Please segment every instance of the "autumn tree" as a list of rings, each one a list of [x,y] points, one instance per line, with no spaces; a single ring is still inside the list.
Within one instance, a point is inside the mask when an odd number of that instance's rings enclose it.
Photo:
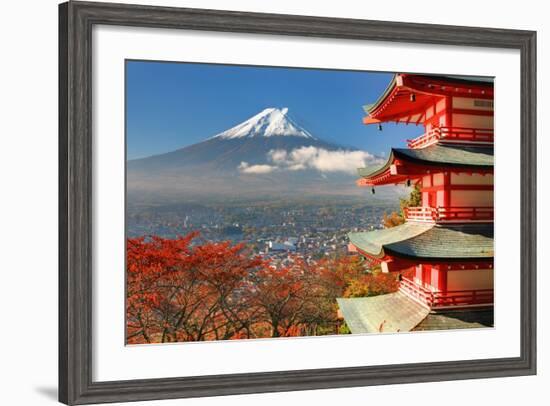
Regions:
[[[305,273],[303,264],[294,264],[289,266],[267,267],[257,272],[254,276],[254,304],[260,311],[260,318],[269,328],[271,337],[299,335],[299,331],[307,317],[309,312],[313,311],[310,299],[313,278]]]
[[[416,183],[409,194],[408,198],[400,198],[400,212],[393,211],[389,215],[385,213],[383,215],[382,223],[385,228],[389,228],[397,226],[403,224],[405,221],[405,212],[406,208],[411,207],[416,207],[421,206],[422,202],[422,196],[419,183]]]
[[[394,211],[389,214],[389,215],[385,213],[383,215],[382,223],[384,227],[385,228],[389,228],[397,226],[402,224],[406,221],[405,220],[403,216]]]
[[[379,270],[361,276],[351,281],[344,292],[343,297],[349,298],[358,297],[364,297],[375,296],[395,292],[399,289],[399,281],[396,275],[391,273],[385,273]]]
[[[229,339],[235,336],[249,335],[250,324],[255,316],[248,306],[248,298],[246,294],[249,275],[265,265],[261,259],[250,255],[242,244],[232,245],[228,242],[216,243],[207,243],[193,247],[191,243],[198,235],[194,233],[175,239],[166,239],[155,237],[128,239],[127,248],[127,339],[128,343],[145,342],[197,341],[212,339]]]
[[[196,232],[174,239],[166,239],[154,236],[127,239],[127,295],[126,302],[128,343],[153,343],[310,335],[338,333],[337,303],[335,298],[386,293],[392,289],[390,281],[387,277],[368,273],[362,260],[357,256],[326,257],[316,261],[308,261],[292,255],[284,264],[273,264],[255,255],[243,244],[202,241]]]

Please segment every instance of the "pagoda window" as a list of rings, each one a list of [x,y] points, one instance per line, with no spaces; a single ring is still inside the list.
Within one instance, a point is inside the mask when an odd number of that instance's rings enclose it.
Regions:
[[[474,173],[470,174],[466,173],[451,173],[451,184],[456,185],[493,185],[493,174],[488,174]]]
[[[482,111],[493,112],[493,104],[492,100],[480,99],[469,98],[461,97],[452,97],[453,108],[456,109],[475,110]]]
[[[493,180],[493,174],[481,174],[451,173],[451,184],[455,187],[450,192],[450,198],[451,206],[456,207],[493,207],[494,203]]]
[[[447,289],[450,291],[477,290],[486,289],[493,289],[493,269],[467,269],[465,270],[451,270],[447,271]]]
[[[494,119],[493,115],[484,115],[456,113],[453,113],[452,116],[453,127],[471,128],[484,129],[494,129]]]
[[[451,190],[451,207],[493,207],[494,203],[494,194],[492,190]]]

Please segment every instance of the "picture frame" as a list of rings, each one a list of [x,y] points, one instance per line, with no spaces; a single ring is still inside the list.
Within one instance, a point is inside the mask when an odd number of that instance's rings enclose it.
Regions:
[[[528,375],[536,374],[536,33],[531,31],[375,21],[226,11],[79,2],[70,1],[59,5],[59,400],[66,404],[78,404],[131,401],[363,386]],[[521,152],[521,259],[520,280],[521,302],[520,357],[373,366],[294,370],[285,371],[117,381],[94,381],[92,375],[93,346],[92,341],[92,263],[94,256],[92,249],[92,102],[92,27],[97,24],[117,26],[145,27],[256,34],[272,34],[292,36],[494,48],[519,50],[521,63]]]

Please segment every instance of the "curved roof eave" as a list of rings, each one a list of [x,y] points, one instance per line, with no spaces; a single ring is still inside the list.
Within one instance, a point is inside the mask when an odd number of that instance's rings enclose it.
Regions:
[[[469,76],[447,75],[412,74],[406,74],[396,73],[382,94],[374,103],[368,104],[363,106],[364,111],[368,116],[372,116],[388,96],[392,94],[397,85],[397,78],[401,75],[409,77],[410,76],[415,76],[438,81],[444,81],[459,84],[468,84],[486,87],[493,87],[494,83],[494,78],[490,77]],[[416,87],[410,85],[404,86],[409,89],[423,92],[423,89],[416,89]]]
[[[390,228],[368,232],[352,233],[347,234],[351,243],[361,251],[378,258],[388,255],[408,259],[435,261],[439,260],[448,261],[492,261],[494,257],[494,232],[492,224],[484,224],[438,225],[431,223],[407,222],[401,225]]]
[[[379,175],[388,170],[396,158],[410,163],[435,167],[442,166],[452,168],[491,170],[494,168],[493,159],[493,148],[469,147],[455,147],[434,145],[423,149],[404,149],[392,148],[389,157],[385,164],[378,168],[373,170],[369,168],[359,168],[358,173],[360,177],[368,179]],[[370,172],[366,173],[367,169]]]
[[[398,74],[394,74],[394,75],[386,88],[380,97],[373,103],[363,106],[364,111],[368,114],[370,115],[373,111],[377,109],[378,107],[386,98],[392,91],[395,88]]]
[[[367,232],[362,232],[348,233],[348,237],[351,243],[360,250],[376,258],[381,258],[385,256],[385,246],[409,239],[417,236],[433,228],[436,225],[425,223],[413,223],[407,222],[395,227]]]
[[[387,161],[381,166],[375,169],[371,167],[369,168],[358,168],[357,170],[360,177],[365,178],[369,178],[380,174],[387,170],[390,166],[394,160],[393,148],[392,148],[389,156]],[[368,174],[364,172],[369,171]]]

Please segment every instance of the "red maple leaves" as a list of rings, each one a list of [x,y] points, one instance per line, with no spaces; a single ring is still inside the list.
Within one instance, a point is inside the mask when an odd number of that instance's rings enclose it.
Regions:
[[[336,298],[341,297],[354,281],[365,279],[364,267],[357,257],[346,257],[321,260],[315,263],[308,263],[298,258],[292,258],[286,266],[274,266],[258,256],[254,255],[242,244],[233,245],[229,242],[206,242],[199,245],[197,232],[174,239],[166,239],[155,236],[127,239],[127,340],[128,344],[233,339],[328,334],[336,333],[338,324]],[[393,290],[394,286],[383,286],[377,290]]]

